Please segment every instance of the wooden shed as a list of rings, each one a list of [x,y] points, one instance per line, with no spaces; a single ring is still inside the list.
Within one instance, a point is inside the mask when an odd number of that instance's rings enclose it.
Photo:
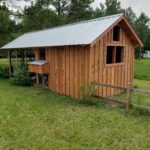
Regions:
[[[27,50],[30,49],[34,50],[36,60],[44,60],[47,62],[48,70],[48,88],[53,91],[56,92],[79,99],[81,97],[81,93],[80,86],[84,85],[86,93],[89,86],[87,85],[94,81],[101,83],[106,83],[126,87],[128,82],[132,82],[134,75],[134,51],[136,46],[139,45],[143,48],[143,44],[123,14],[116,14],[118,15],[109,16],[81,22],[67,25],[63,26],[35,32],[31,32],[23,35],[17,39],[1,48],[10,50],[17,49]],[[97,96],[105,96],[112,95],[120,91],[108,88],[96,87],[98,92],[97,91]],[[29,71],[31,72],[42,73],[33,70],[38,66],[34,66],[34,62],[29,65]]]

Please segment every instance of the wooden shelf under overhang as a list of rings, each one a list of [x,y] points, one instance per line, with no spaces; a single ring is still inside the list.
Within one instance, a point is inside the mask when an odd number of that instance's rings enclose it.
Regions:
[[[49,63],[47,61],[43,60],[35,60],[37,61],[33,61],[29,63],[28,64],[28,72],[40,74],[48,74],[49,72]]]

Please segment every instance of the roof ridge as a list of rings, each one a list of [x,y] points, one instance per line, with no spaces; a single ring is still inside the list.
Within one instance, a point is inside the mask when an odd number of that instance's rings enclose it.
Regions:
[[[119,16],[122,16],[124,14],[122,13],[118,14],[112,15],[101,17],[100,17],[88,20],[81,21],[79,22],[71,23],[59,26],[48,28],[35,31],[33,31],[25,33],[26,34],[34,33],[39,32],[46,31],[47,30],[56,29],[69,26],[80,24],[85,23],[91,22],[99,20],[107,19]]]

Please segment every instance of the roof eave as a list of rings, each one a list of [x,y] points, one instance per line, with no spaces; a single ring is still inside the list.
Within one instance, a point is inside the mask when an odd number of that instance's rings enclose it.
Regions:
[[[46,46],[41,46],[27,47],[23,47],[9,48],[2,48],[4,47],[0,48],[0,50],[20,50],[31,49],[42,48],[55,47],[64,47],[71,46],[69,47],[76,46],[90,46],[91,43],[88,43],[84,44],[80,44],[68,45],[70,44],[66,45],[60,45]]]

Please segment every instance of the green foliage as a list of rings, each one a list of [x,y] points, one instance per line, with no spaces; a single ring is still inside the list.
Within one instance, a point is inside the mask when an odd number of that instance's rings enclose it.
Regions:
[[[48,3],[51,4],[53,7],[54,5],[55,11],[56,9],[56,13],[59,17],[60,16],[67,14],[68,8],[69,10],[70,0],[52,0]]]
[[[94,87],[94,85],[92,84],[88,84],[87,90],[86,92],[85,85],[83,82],[80,86],[81,96],[82,94],[81,102],[82,104],[87,105],[96,105],[96,100],[95,102],[92,96],[96,95],[97,91]]]
[[[143,102],[142,97],[143,99],[143,95],[139,94],[134,95],[136,96],[136,100],[138,105],[141,105]]]
[[[146,80],[134,79],[134,83],[137,87],[138,85],[138,88],[146,90],[149,90],[150,92],[150,80]]]
[[[92,10],[91,5],[94,0],[81,0],[83,1],[75,0],[71,0],[69,7],[69,9],[68,14],[71,21],[72,22],[74,22],[82,20],[86,20],[92,17]]]
[[[26,7],[22,13],[17,13],[12,17],[18,18],[14,21],[10,19],[12,14],[5,5],[1,6],[0,7],[0,47],[9,42],[12,41],[12,40],[25,32],[43,29],[52,27],[80,21],[85,20],[92,18],[100,17],[110,15],[121,13],[124,13],[127,18],[128,18],[129,22],[133,25],[144,44],[144,48],[142,50],[142,54],[146,51],[144,50],[150,49],[149,38],[150,40],[149,18],[146,14],[142,13],[138,18],[131,7],[125,9],[121,7],[121,1],[117,0],[107,0],[103,3],[100,2],[100,5],[96,9],[92,8],[91,4],[92,4],[94,0],[36,0],[30,7]],[[140,57],[139,56],[139,48],[137,48],[136,51],[136,58]],[[6,57],[6,52],[1,52],[0,57]]]
[[[128,8],[124,10],[124,13],[126,17],[130,23],[131,25],[135,25],[134,24],[137,18],[136,14],[134,12],[131,7],[128,7]]]
[[[150,49],[149,38],[150,38],[150,34],[149,23],[150,19],[146,14],[142,12],[140,16],[137,19],[134,24],[134,26],[139,36],[143,42],[144,44],[144,48],[142,50],[142,58],[143,56],[143,52],[144,54],[145,50]],[[136,49],[136,54],[138,54],[139,50],[140,49]]]
[[[7,43],[11,41],[19,35],[20,35],[19,32],[20,32],[19,27],[20,26],[16,24],[15,21],[11,20],[10,17],[10,12],[6,6],[4,5],[1,6],[0,4],[0,47]],[[6,57],[7,55],[5,51],[0,53],[0,57]]]
[[[29,73],[27,71],[27,66],[24,64],[19,64],[16,68],[14,72],[14,77],[11,81],[14,85],[29,86],[30,86],[32,82],[31,83],[31,78],[29,77]]]
[[[56,13],[50,9],[43,7],[43,5],[39,2],[41,1],[38,1],[34,4],[32,3],[31,7],[29,7],[25,8],[24,13],[23,22],[24,30],[27,31],[39,30],[42,29],[55,26],[57,25],[58,19]]]
[[[121,3],[117,0],[106,0],[105,4],[106,6],[105,14],[108,15],[112,15],[115,14],[123,12],[122,11],[121,7]]]
[[[135,60],[135,72],[134,77],[137,79],[146,80],[150,80],[150,68],[149,70],[150,63],[150,59],[144,59],[138,60],[139,59]]]
[[[100,7],[96,7],[96,8],[93,12],[93,18],[96,18],[105,16],[105,7],[103,3],[100,3]]]
[[[0,65],[0,77],[3,78],[9,78],[9,69],[7,65]]]
[[[136,84],[132,86],[134,87],[132,88],[138,89],[139,88],[137,84]]]
[[[5,8],[0,6],[0,19],[1,17],[0,22],[0,33],[6,33],[8,29],[9,25],[9,14],[6,8],[4,9]]]

